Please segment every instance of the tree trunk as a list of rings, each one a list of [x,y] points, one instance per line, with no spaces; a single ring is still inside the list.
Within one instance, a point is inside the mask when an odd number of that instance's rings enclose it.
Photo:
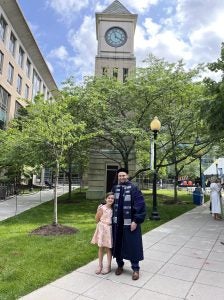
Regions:
[[[56,164],[55,179],[54,195],[54,216],[53,225],[56,225],[54,226],[58,225],[58,221],[57,206],[57,188],[58,184],[59,170],[59,163],[57,159]]]
[[[177,199],[178,193],[177,194],[178,179],[178,174],[177,165],[175,162],[175,171],[174,186],[174,202],[177,203]]]
[[[70,202],[72,199],[71,195],[72,193],[72,163],[73,162],[69,161],[68,170],[68,182],[69,186],[68,199]]]

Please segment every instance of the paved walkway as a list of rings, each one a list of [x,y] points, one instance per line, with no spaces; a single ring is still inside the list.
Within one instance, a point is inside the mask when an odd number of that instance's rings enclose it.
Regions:
[[[0,200],[0,221],[1,221],[14,216],[24,211],[36,206],[40,205],[41,203],[49,201],[53,199],[54,195],[54,190],[52,189],[47,189],[45,190],[40,191],[42,192],[38,192],[31,194],[26,194],[15,196],[6,200]],[[58,196],[59,196],[67,192],[68,192],[68,186],[59,186],[58,189]]]
[[[92,299],[101,300],[171,300],[185,299],[210,300],[224,300],[224,246],[220,242],[224,241],[224,221],[215,221],[210,214],[208,207],[206,205],[197,207],[191,211],[182,215],[175,219],[149,232],[143,236],[144,250],[145,259],[141,264],[140,280],[134,282],[131,278],[132,273],[128,262],[125,263],[125,272],[121,275],[117,277],[114,273],[116,266],[113,261],[112,272],[106,275],[95,275],[94,271],[97,265],[97,261],[92,262],[53,282],[19,299],[22,300],[88,300]]]

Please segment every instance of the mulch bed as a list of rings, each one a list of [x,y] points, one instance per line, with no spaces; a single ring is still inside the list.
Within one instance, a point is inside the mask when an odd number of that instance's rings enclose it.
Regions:
[[[50,225],[45,225],[38,228],[37,228],[30,233],[32,235],[53,236],[64,235],[69,235],[74,234],[78,232],[79,232],[79,230],[75,228],[58,224],[56,225],[52,225],[52,224]]]

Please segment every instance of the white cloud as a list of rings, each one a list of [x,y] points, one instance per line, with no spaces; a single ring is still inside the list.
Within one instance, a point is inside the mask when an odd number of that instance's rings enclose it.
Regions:
[[[157,33],[158,35],[159,30],[161,29],[161,25],[152,21],[152,18],[146,18],[144,21],[143,25],[146,29],[148,35],[155,36]]]
[[[156,31],[160,28],[158,26],[152,35],[148,34],[148,29],[143,29],[143,27],[138,26],[136,32],[135,43],[136,47],[135,48],[137,59],[138,64],[147,57],[149,53],[151,53],[160,58],[164,58],[169,61],[176,61],[183,58],[183,59],[187,60],[191,58],[191,55],[189,47],[184,41],[180,39],[176,36],[174,32],[168,30],[164,30],[160,32]],[[159,32],[156,34],[154,33]]]
[[[179,25],[179,29],[178,31],[182,38],[186,40],[191,48],[191,64],[205,62],[210,62],[216,60],[220,53],[221,42],[223,41],[223,34],[224,20],[223,16],[224,12],[224,1],[216,0],[211,1],[209,0],[178,0],[176,19],[176,25]]]
[[[216,0],[212,1],[208,0],[176,0],[174,1],[166,1],[167,7],[162,10],[167,14],[161,14],[161,8],[160,11],[160,19],[158,16],[147,14],[143,22],[137,26],[135,37],[135,51],[138,65],[149,53],[152,53],[158,57],[163,58],[169,61],[176,61],[183,58],[188,66],[192,66],[199,63],[215,61],[220,54],[221,43],[223,40],[224,16],[224,1]],[[175,6],[171,6],[176,2],[177,8],[175,12]]]
[[[140,0],[136,1],[130,0],[125,0],[121,1],[124,6],[128,5],[129,7],[133,9],[132,13],[137,12],[135,13],[139,12],[144,13],[145,10],[149,9],[151,5],[155,5],[160,1],[158,0]]]
[[[51,50],[50,55],[49,53],[49,57],[53,57],[61,60],[65,60],[67,59],[69,55],[67,50],[64,45],[61,46],[55,49]]]
[[[49,0],[47,1],[47,5],[48,5],[53,9],[60,15],[62,15],[64,19],[72,17],[74,17],[74,15],[73,14],[78,12],[82,10],[84,8],[88,7],[89,3],[89,1],[87,0]]]
[[[145,13],[145,10],[148,10],[152,5],[156,5],[160,0],[122,0],[119,2],[126,7],[131,13],[139,13],[137,12]],[[97,1],[93,0],[89,0],[92,1],[92,7],[94,7],[96,12],[101,12],[113,2],[113,0],[99,0]]]
[[[205,27],[203,26],[208,26],[208,24],[216,23],[217,19],[217,16],[221,14],[223,15],[224,5],[224,1],[216,0],[211,1],[209,0],[177,0],[177,12],[176,17],[178,22],[181,27],[182,25],[182,30],[192,31],[196,28]]]
[[[74,66],[78,68],[78,72],[82,72],[84,75],[91,74],[89,73],[94,74],[94,62],[97,48],[96,47],[96,42],[95,23],[95,19],[88,16],[85,16],[83,22],[78,30],[74,31],[76,30],[71,29],[69,32],[69,42],[71,45],[75,54],[75,55],[72,59]]]
[[[130,12],[138,14],[138,23],[136,27],[135,38],[135,55],[137,59],[137,66],[141,66],[141,61],[145,59],[150,52],[159,57],[172,62],[183,58],[188,66],[193,66],[199,63],[214,61],[220,56],[220,49],[223,39],[224,17],[224,1],[218,0],[168,0],[164,1],[158,0],[121,0],[121,2]],[[71,22],[67,22],[68,42],[69,43],[66,47],[62,45],[51,51],[49,57],[56,57],[57,61],[65,71],[66,76],[74,75],[80,78],[87,74],[94,75],[94,62],[97,51],[95,25],[95,12],[101,12],[112,3],[113,0],[48,0],[48,5],[58,13],[63,18],[67,20],[79,18],[80,23],[77,28],[77,24],[71,28]]]
[[[84,76],[94,74],[94,63],[96,52],[95,22],[93,18],[85,16],[83,22],[77,30],[69,29],[67,38],[70,46],[70,50],[63,45],[53,50],[49,53],[48,57],[55,60],[55,62],[60,68],[64,70],[64,78],[67,78],[71,76],[74,76],[76,80],[83,79]]]

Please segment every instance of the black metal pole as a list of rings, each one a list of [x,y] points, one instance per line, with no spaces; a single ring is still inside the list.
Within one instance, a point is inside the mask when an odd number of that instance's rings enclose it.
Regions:
[[[158,131],[154,131],[154,166],[153,183],[153,204],[152,213],[150,219],[153,220],[160,220],[160,218],[159,214],[157,210],[157,169],[156,152],[156,142]]]
[[[200,167],[200,185],[202,188],[202,159],[200,155],[199,159]]]

